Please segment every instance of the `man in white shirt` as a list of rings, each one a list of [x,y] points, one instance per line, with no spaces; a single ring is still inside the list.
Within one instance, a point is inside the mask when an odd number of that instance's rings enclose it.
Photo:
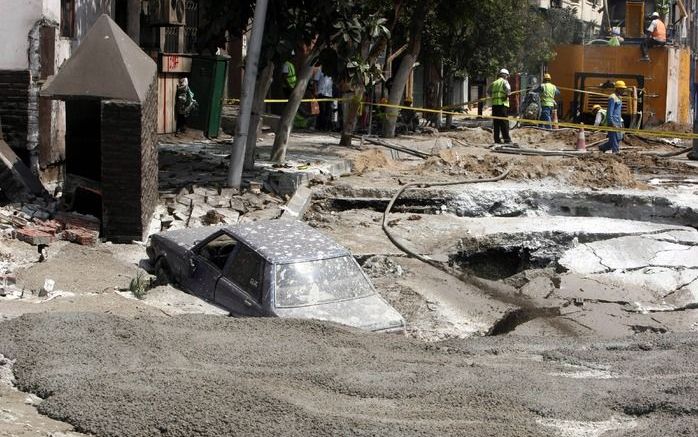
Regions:
[[[313,78],[316,98],[321,99],[329,99],[333,97],[333,82],[331,77],[326,75],[322,71],[322,67],[319,66]],[[318,116],[316,127],[318,130],[327,131],[332,129],[332,102],[328,101],[321,101],[319,105],[320,112]]]

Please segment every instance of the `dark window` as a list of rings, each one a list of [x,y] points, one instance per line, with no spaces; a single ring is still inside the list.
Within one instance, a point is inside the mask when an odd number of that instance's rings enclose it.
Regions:
[[[256,300],[261,303],[262,298],[263,276],[263,272],[264,260],[257,254],[246,246],[241,246],[240,249],[232,262],[229,270],[225,275]]]
[[[187,0],[185,4],[186,8],[186,17],[184,31],[184,44],[183,53],[196,53],[197,49],[196,44],[198,39],[199,7],[198,0]]]
[[[199,251],[199,255],[222,270],[229,256],[235,248],[237,241],[228,235],[226,234],[222,234],[215,238],[203,246]]]
[[[75,38],[75,0],[61,0],[61,11],[60,36],[68,38]]]

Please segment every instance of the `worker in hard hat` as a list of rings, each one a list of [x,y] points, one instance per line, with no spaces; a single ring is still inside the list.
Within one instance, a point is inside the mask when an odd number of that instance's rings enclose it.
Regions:
[[[552,79],[550,73],[544,73],[543,82],[537,90],[540,96],[541,106],[541,114],[540,119],[549,123],[541,126],[546,129],[552,129],[551,123],[553,119],[553,111],[555,111],[557,107],[556,99],[560,94],[560,92],[556,86],[551,83]]]
[[[666,45],[666,26],[662,21],[658,12],[653,12],[651,16],[651,21],[649,26],[646,31],[647,36],[643,41],[641,45],[642,55],[641,61],[650,61],[649,54],[649,49],[653,47],[662,46]]]
[[[508,81],[509,72],[506,68],[502,68],[499,72],[498,78],[488,88],[487,94],[491,97],[492,103],[492,117],[503,117],[493,119],[494,142],[498,144],[503,143],[511,143],[509,131],[509,121],[503,118],[508,116],[509,102],[509,96],[511,92],[511,87]]]
[[[595,119],[594,126],[604,126],[606,125],[607,115],[607,111],[600,106],[602,105],[596,104],[592,107],[592,112],[595,116]]]
[[[607,116],[606,125],[616,128],[623,128],[622,109],[622,101],[621,97],[625,92],[627,88],[625,82],[621,80],[615,81],[615,91],[609,96],[608,103]],[[610,151],[615,154],[619,153],[620,149],[620,142],[622,139],[622,133],[608,131],[608,141],[600,146],[599,149],[603,152]]]

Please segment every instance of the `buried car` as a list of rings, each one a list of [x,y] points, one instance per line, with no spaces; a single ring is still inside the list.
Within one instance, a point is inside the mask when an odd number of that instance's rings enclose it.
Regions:
[[[159,281],[179,284],[183,289],[225,308],[235,315],[246,316],[272,316],[323,320],[374,331],[404,331],[405,322],[401,315],[380,296],[349,251],[322,233],[301,222],[282,220],[268,220],[235,226],[194,228],[160,233],[152,236],[147,247],[147,252]]]

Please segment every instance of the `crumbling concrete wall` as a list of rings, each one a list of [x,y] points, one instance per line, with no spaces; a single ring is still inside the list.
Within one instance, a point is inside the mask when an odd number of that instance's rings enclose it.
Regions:
[[[116,242],[126,242],[145,239],[157,199],[157,175],[158,169],[156,143],[157,112],[157,94],[156,81],[153,80],[147,99],[143,104],[117,101],[103,101],[102,106],[102,159],[103,233],[108,240]]]

